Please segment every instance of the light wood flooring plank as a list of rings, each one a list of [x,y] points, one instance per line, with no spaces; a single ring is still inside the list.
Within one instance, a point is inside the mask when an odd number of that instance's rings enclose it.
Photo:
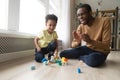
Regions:
[[[0,80],[119,80],[120,76],[120,52],[118,51],[111,51],[111,52],[106,61],[106,63],[101,66],[97,68],[90,67],[83,63],[81,65],[80,61],[76,60],[69,60],[68,65],[60,66],[57,64],[53,64],[47,65],[47,66],[42,63],[38,63],[34,61],[34,56],[27,57],[18,59],[5,62],[1,63],[0,64]],[[36,69],[35,70],[31,70],[31,66],[34,65],[35,65]],[[77,68],[79,68],[81,69],[81,73],[80,74],[77,72]]]

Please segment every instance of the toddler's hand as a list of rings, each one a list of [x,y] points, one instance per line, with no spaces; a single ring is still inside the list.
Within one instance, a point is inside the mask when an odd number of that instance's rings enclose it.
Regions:
[[[55,52],[54,54],[54,58],[58,59],[59,57],[58,56],[58,52]]]
[[[37,47],[37,52],[40,52],[41,50],[41,48],[39,47]]]

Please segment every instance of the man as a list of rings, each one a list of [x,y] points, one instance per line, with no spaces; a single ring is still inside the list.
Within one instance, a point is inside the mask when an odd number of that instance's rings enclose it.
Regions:
[[[83,4],[79,6],[77,12],[77,16],[80,22],[80,24],[75,32],[74,30],[73,33],[73,37],[72,46],[71,44],[72,48],[71,49],[65,50],[60,53],[60,57],[73,58],[73,59],[78,58],[78,59],[83,61],[84,62],[89,66],[90,66],[94,67],[99,66],[104,63],[107,57],[107,56],[110,52],[110,48],[111,34],[111,24],[109,18],[105,17],[97,18],[99,17],[92,17],[92,11],[90,5],[86,4]],[[81,46],[81,41],[87,42],[85,46]]]

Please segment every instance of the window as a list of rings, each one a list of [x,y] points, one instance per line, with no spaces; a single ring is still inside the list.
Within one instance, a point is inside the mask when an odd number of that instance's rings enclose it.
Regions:
[[[40,33],[38,32],[45,27],[45,23],[46,9],[43,3],[39,0],[21,0],[20,3],[20,18],[19,31],[22,32],[34,34]]]
[[[0,29],[2,29],[6,30],[8,26],[8,0],[0,0]]]

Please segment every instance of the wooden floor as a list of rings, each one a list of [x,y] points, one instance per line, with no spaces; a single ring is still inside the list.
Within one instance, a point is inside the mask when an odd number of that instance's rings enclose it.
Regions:
[[[77,60],[69,60],[68,65],[60,66],[56,64],[52,64],[45,66],[44,64],[35,62],[34,60],[34,56],[32,56],[15,60],[10,61],[2,63],[0,63],[0,80],[120,80],[120,52],[111,52],[107,59],[106,63],[100,67],[96,68],[94,68],[90,67],[83,63],[81,63]],[[35,70],[31,70],[31,66],[33,66],[33,64],[36,68]],[[81,73],[79,74],[77,71],[78,67],[79,68],[81,69]]]

